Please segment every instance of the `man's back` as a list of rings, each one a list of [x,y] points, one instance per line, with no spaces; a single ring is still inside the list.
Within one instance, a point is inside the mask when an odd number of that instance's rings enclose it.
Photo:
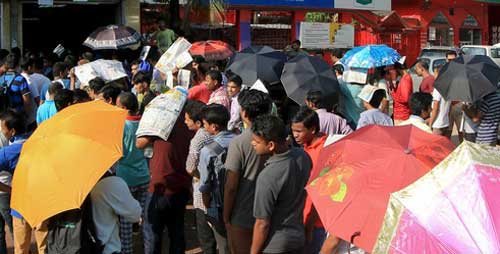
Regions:
[[[38,73],[34,73],[30,75],[30,79],[32,86],[33,84],[35,88],[38,89],[38,93],[42,96],[41,92],[44,85],[50,85],[51,82],[50,79],[49,79],[43,75]]]
[[[252,138],[252,133],[250,129],[245,129],[241,135],[234,138],[229,147],[228,153],[225,165],[227,170],[233,171],[240,174],[240,178],[238,191],[231,216],[231,224],[250,229],[252,229],[256,219],[252,215],[255,190],[255,186],[258,175],[263,168],[266,158],[258,155],[253,148],[251,144]]]
[[[54,100],[47,100],[38,108],[36,116],[36,120],[37,124],[39,124],[46,120],[47,120],[57,113],[57,108],[56,108]]]
[[[92,210],[94,223],[96,227],[97,236],[101,242],[101,243],[105,245],[103,254],[117,253],[121,252],[121,245],[119,235],[119,215],[129,222],[138,222],[140,218],[142,210],[138,201],[133,198],[126,183],[120,178],[115,176],[111,176],[100,180],[94,187],[91,192]]]
[[[263,252],[268,253],[284,253],[294,251],[304,246],[305,238],[304,234],[303,215],[304,203],[306,194],[304,189],[309,177],[312,165],[310,158],[303,150],[297,148],[293,148],[287,152],[273,156],[266,162],[266,166],[259,176],[257,181],[254,208],[254,217],[260,219],[270,219],[270,225],[268,237]]]
[[[476,141],[478,143],[496,145],[497,141],[498,130],[500,118],[500,93],[493,93],[483,98],[483,101],[480,107],[480,111],[482,112],[482,117],[478,129]]]

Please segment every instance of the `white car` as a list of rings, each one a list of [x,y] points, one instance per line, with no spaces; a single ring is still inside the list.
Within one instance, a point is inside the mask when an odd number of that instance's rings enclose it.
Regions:
[[[482,55],[489,56],[496,64],[500,66],[500,46],[497,46],[498,44],[494,46],[478,45],[466,45],[461,48],[461,52],[464,54],[469,55]]]

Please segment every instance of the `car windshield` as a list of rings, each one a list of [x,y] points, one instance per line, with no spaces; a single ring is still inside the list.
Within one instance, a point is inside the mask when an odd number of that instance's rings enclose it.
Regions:
[[[438,67],[440,67],[444,65],[445,63],[446,65],[446,59],[435,59],[432,65],[432,68],[431,73]]]
[[[449,50],[441,49],[422,49],[420,56],[421,57],[445,57],[446,53]]]
[[[487,52],[485,48],[467,47],[463,47],[462,50],[464,54],[471,55],[487,55]]]
[[[500,58],[500,48],[492,48],[491,51],[491,57],[494,58]]]

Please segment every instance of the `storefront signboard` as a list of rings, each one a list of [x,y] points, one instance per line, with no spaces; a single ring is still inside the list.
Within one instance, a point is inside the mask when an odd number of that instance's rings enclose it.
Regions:
[[[354,46],[354,28],[351,24],[328,23],[304,22],[300,22],[300,32],[299,37],[301,41],[303,48],[313,49],[324,48],[350,48]]]
[[[391,0],[334,0],[334,4],[335,8],[346,9],[359,9],[368,10],[387,11],[391,11]]]
[[[320,8],[334,8],[334,0],[275,0],[271,1],[267,0],[228,0],[227,2],[231,5],[259,6],[277,7],[281,6],[286,7],[299,7]]]

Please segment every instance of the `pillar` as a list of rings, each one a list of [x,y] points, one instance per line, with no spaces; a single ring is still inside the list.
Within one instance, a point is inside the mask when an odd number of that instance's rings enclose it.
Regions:
[[[252,11],[250,10],[238,10],[237,13],[237,24],[238,38],[237,42],[238,46],[238,49],[241,50],[247,47],[251,46],[251,29]]]
[[[1,1],[2,6],[1,11],[2,11],[1,18],[2,16],[0,32],[1,30],[0,39],[1,48],[9,49],[11,48],[11,44],[10,42],[11,38],[10,19],[10,1]]]
[[[141,29],[140,22],[140,0],[123,0],[122,3],[122,20],[124,24],[132,28],[133,28],[140,33],[140,27]]]

